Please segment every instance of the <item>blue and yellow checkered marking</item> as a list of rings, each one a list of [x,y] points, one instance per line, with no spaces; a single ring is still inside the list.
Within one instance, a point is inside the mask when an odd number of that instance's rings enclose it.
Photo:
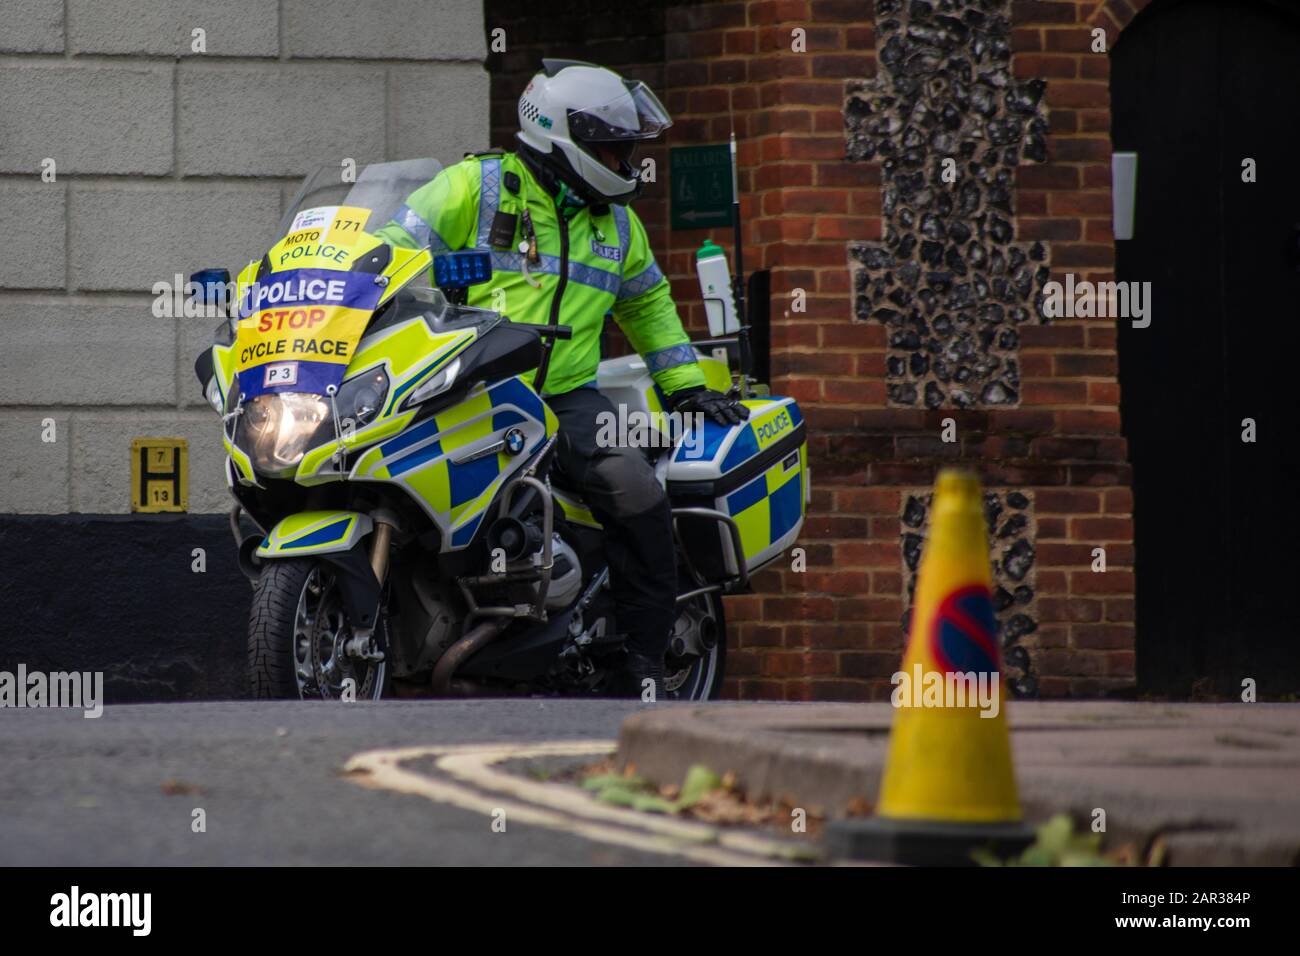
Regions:
[[[452,546],[458,548],[469,544],[472,540],[482,520],[484,513],[480,512],[464,525],[453,532],[452,539]]]
[[[284,550],[299,549],[318,546],[345,540],[355,519],[355,517],[346,517],[293,541],[283,543],[279,546]]]
[[[572,498],[557,489],[552,491],[556,500],[560,505],[566,520],[585,526],[599,529],[603,526],[586,505],[576,498]]]
[[[802,421],[802,415],[796,403],[792,402],[760,413],[756,411],[772,404],[772,398],[759,401],[747,401],[743,403],[751,411],[751,419],[742,425],[720,425],[708,418],[704,418],[702,449],[698,438],[689,443],[683,442],[675,451],[674,460],[679,462],[694,461],[713,461],[726,438],[734,431],[738,432],[736,440],[728,451],[721,468],[724,473],[739,465],[787,434]]]
[[[802,448],[786,456],[760,475],[726,496],[726,511],[733,517],[740,531],[743,550],[747,561],[777,542],[797,525],[804,517],[803,452]]]
[[[486,389],[471,391],[464,400],[372,449],[358,464],[358,472],[377,480],[401,479],[434,513],[445,516],[453,547],[467,545],[473,538],[507,471],[518,458],[500,451],[459,465],[452,460],[456,452],[505,429],[534,419],[543,423],[549,436],[558,424],[539,396],[520,379],[511,378]]]
[[[752,403],[746,402],[747,407],[751,407],[751,416],[739,434],[724,458],[721,470],[725,473],[762,451],[792,432],[803,419],[796,403],[788,402],[756,415]]]
[[[476,334],[470,333],[453,337],[441,346],[445,351],[437,355],[426,365],[399,386],[393,390],[387,405],[386,413],[391,413],[415,386],[426,381],[449,364],[451,360],[462,353],[476,338]]]
[[[291,515],[281,520],[262,541],[257,550],[258,556],[271,557],[314,550],[337,550],[352,543],[358,531],[358,521],[365,520],[355,512],[312,511]]]
[[[353,358],[350,368],[359,369],[374,364],[385,364],[390,378],[395,384],[387,398],[384,415],[392,415],[412,390],[435,375],[477,340],[477,332],[473,328],[434,333],[422,320],[415,319],[394,326],[369,339]]]
[[[751,428],[745,426],[743,431],[738,434],[730,449],[724,459],[721,468],[723,473],[731,470],[756,455],[759,449]]]
[[[387,465],[389,476],[401,475],[442,456],[444,452],[440,442],[435,439],[433,441],[420,447],[410,454]],[[432,429],[433,433],[436,433],[436,429]]]
[[[674,460],[679,462],[694,461],[711,461],[715,458],[722,443],[736,426],[719,425],[706,417],[703,421],[703,437],[689,435],[690,441],[683,440],[674,454]]]

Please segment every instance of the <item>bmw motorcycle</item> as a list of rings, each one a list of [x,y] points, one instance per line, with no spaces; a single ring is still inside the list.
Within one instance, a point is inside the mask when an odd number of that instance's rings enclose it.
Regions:
[[[445,254],[390,245],[375,235],[413,191],[440,172],[433,159],[369,165],[345,183],[334,166],[307,178],[281,223],[278,242],[231,281],[223,269],[195,274],[206,290],[224,286],[233,304],[195,368],[209,402],[222,417],[226,478],[236,503],[230,516],[242,567],[254,586],[247,641],[252,693],[261,698],[337,699],[411,695],[600,694],[609,690],[626,657],[603,552],[601,526],[576,490],[551,473],[558,421],[535,387],[534,372],[571,328],[514,323],[498,312],[465,305],[467,287],[491,281],[491,254],[480,250]],[[605,360],[597,384],[629,418],[649,423],[647,450],[672,502],[680,581],[664,691],[675,699],[715,698],[723,681],[727,635],[722,596],[747,589],[750,575],[782,554],[798,536],[810,496],[804,424],[792,398],[749,397],[749,421],[727,428],[707,420],[677,429],[644,363],[636,356]],[[727,362],[696,352],[712,389],[734,387]]]

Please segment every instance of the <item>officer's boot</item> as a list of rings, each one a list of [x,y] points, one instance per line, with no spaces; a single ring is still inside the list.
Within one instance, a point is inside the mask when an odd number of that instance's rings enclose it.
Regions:
[[[624,675],[624,682],[628,696],[648,701],[661,701],[666,699],[664,680],[664,661],[663,654],[645,654],[629,648]],[[653,686],[653,696],[649,695]]]

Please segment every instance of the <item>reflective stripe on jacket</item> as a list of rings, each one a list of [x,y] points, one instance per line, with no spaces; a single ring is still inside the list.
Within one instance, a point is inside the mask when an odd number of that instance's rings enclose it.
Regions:
[[[605,314],[611,312],[665,394],[706,383],[671,297],[669,284],[656,263],[642,222],[630,208],[613,205],[600,217],[585,207],[566,221],[560,217],[555,201],[515,153],[474,155],[448,168],[413,194],[378,235],[399,246],[429,246],[433,253],[473,248],[492,252],[492,282],[469,289],[468,304],[502,311],[514,322],[566,324],[574,328],[572,340],[556,340],[543,391],[556,395],[593,382],[600,359],[600,340]],[[524,255],[518,248],[525,235],[521,212],[525,203],[535,229],[539,262],[528,264],[528,272],[541,286],[534,288],[524,275]],[[511,246],[492,246],[489,238],[497,209],[517,217]],[[503,178],[512,172],[520,181],[518,196],[503,187]]]

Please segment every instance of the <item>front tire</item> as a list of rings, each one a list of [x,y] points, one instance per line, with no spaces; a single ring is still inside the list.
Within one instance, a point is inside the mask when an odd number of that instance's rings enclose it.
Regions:
[[[388,690],[392,672],[388,661],[370,661],[344,654],[343,645],[352,632],[332,570],[324,562],[308,559],[267,561],[255,586],[249,621],[248,644],[252,696],[261,699],[341,699],[349,679],[356,699],[380,699]],[[382,639],[387,624],[381,611],[376,637]]]

